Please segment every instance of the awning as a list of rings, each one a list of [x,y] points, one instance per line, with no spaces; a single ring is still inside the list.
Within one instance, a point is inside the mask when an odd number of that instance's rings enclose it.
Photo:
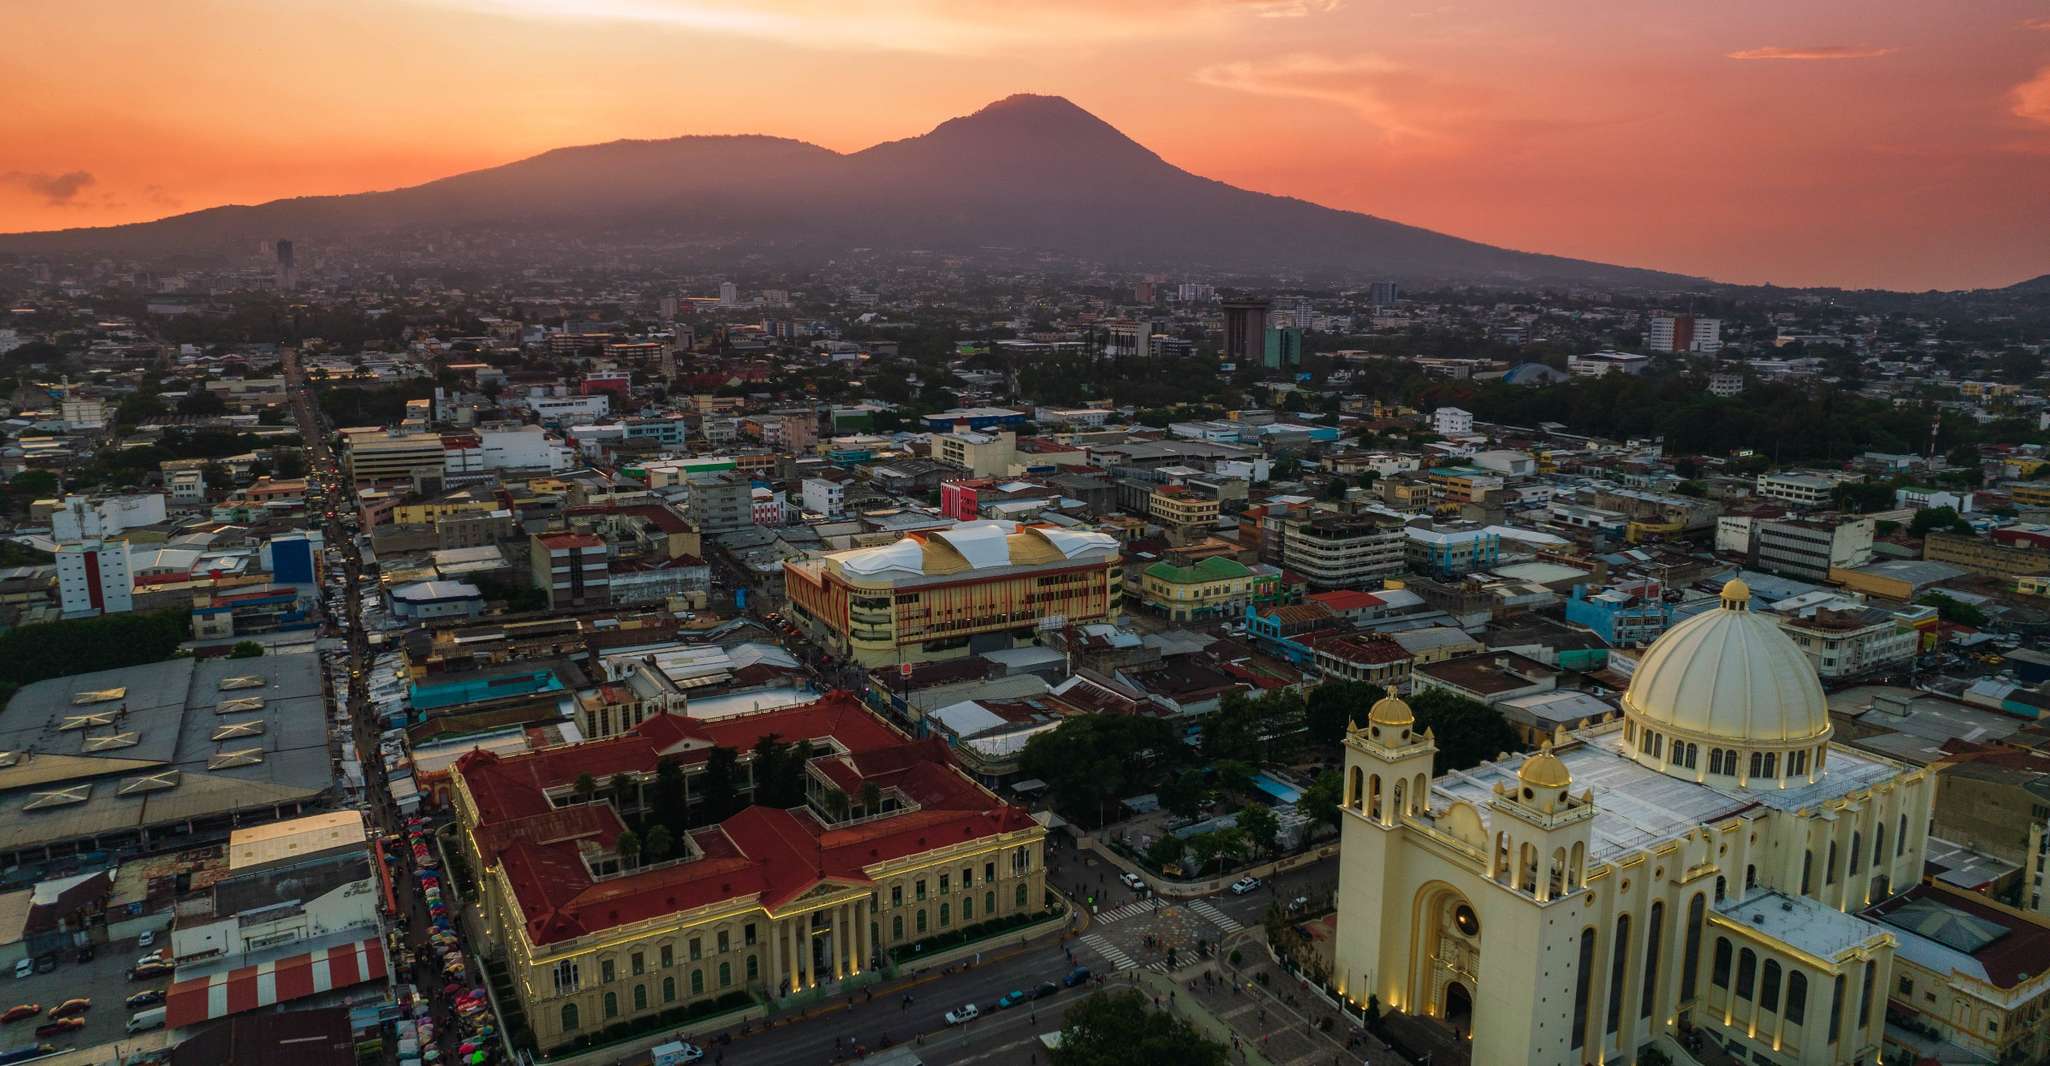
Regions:
[[[176,1029],[385,977],[387,973],[385,950],[379,938],[373,937],[174,983],[166,998],[166,1027]]]

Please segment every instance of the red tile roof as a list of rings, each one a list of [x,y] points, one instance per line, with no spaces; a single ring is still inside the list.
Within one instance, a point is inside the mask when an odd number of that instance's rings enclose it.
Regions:
[[[455,764],[475,802],[478,820],[473,836],[486,863],[503,867],[533,942],[541,945],[726,900],[757,899],[766,909],[779,906],[823,881],[865,885],[869,865],[1031,826],[1027,813],[999,800],[953,767],[943,740],[909,741],[848,694],[836,692],[810,704],[707,722],[659,714],[623,736],[507,756],[476,750]],[[545,790],[571,785],[583,773],[604,784],[616,772],[651,774],[664,756],[699,763],[719,744],[742,752],[771,734],[786,741],[832,739],[847,752],[817,756],[814,763],[836,786],[856,796],[866,782],[897,790],[919,808],[851,826],[832,829],[807,808],[749,807],[721,823],[690,832],[698,857],[601,880],[591,877],[583,852],[611,855],[624,824],[608,802],[553,809]]]

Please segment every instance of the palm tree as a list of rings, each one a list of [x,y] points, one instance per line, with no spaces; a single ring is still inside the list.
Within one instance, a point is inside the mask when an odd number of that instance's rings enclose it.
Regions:
[[[668,857],[674,849],[674,839],[670,830],[665,826],[657,824],[648,831],[643,847],[645,853],[651,860],[659,861]]]
[[[623,829],[616,840],[616,848],[625,866],[630,868],[637,865],[637,859],[641,849],[641,841],[638,835],[632,829]]]
[[[882,801],[881,788],[873,781],[864,781],[860,791],[861,805],[864,816],[873,816],[881,812]]]
[[[834,788],[827,791],[824,798],[828,812],[835,821],[841,821],[847,818],[851,804],[847,793],[840,789]]]
[[[581,773],[575,780],[572,787],[572,794],[579,803],[589,803],[593,801],[597,791],[597,786],[594,778],[588,773]]]

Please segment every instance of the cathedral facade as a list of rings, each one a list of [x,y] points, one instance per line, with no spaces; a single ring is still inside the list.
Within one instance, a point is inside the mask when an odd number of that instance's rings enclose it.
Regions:
[[[1346,999],[1439,1018],[1469,1036],[1474,1064],[1634,1063],[1644,1046],[1687,1023],[1748,1061],[1812,1065],[1876,1062],[1880,1056],[1895,936],[1857,912],[1918,882],[1935,786],[1927,771],[1833,744],[1824,694],[1811,663],[1771,620],[1750,613],[1748,588],[1732,580],[1718,607],[1674,627],[1647,649],[1624,696],[1622,717],[1557,737],[1539,752],[1433,778],[1435,744],[1399,698],[1383,699],[1348,733],[1334,979]]]

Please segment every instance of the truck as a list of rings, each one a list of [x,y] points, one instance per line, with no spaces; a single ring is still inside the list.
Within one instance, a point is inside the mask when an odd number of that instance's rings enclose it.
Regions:
[[[56,1053],[54,1045],[46,1043],[27,1046],[0,1051],[0,1066],[28,1061]]]
[[[138,1012],[129,1019],[127,1025],[127,1033],[133,1034],[162,1027],[165,1023],[166,1008],[160,1006]]]

